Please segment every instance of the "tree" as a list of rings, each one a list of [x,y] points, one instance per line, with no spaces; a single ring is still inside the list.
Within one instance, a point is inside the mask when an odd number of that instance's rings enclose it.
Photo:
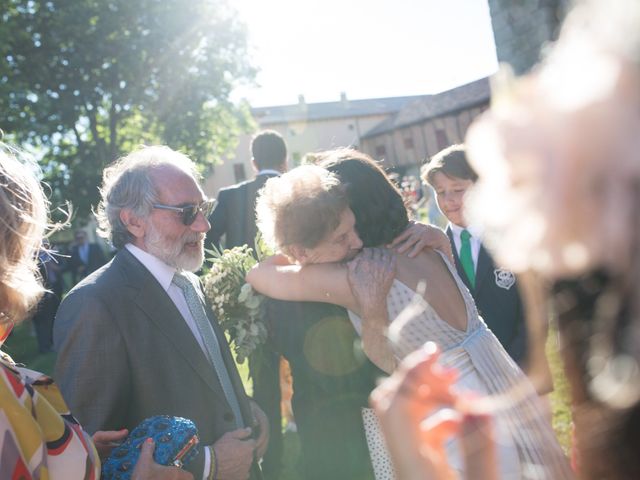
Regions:
[[[248,106],[234,106],[228,98],[237,83],[252,81],[255,72],[248,62],[245,27],[238,22],[234,11],[221,0],[0,0],[1,23],[0,37],[0,126],[11,141],[31,146],[41,152],[45,178],[52,187],[54,201],[70,199],[79,217],[86,217],[98,199],[98,187],[103,168],[120,155],[143,143],[164,143],[190,154],[202,167],[204,173],[224,155],[232,151],[237,133],[250,125]]]

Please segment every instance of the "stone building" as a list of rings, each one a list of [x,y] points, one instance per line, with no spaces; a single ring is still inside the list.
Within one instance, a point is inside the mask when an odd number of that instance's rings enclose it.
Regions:
[[[362,150],[374,158],[384,160],[386,167],[404,173],[418,174],[419,167],[426,159],[449,145],[462,142],[468,127],[473,119],[488,107],[490,98],[489,80],[485,78],[438,94],[425,96],[410,102],[394,115],[390,116],[368,132],[362,136]]]
[[[407,104],[431,96],[412,96],[356,100],[349,100],[343,92],[338,102],[307,103],[301,95],[297,104],[289,105],[252,108],[252,114],[259,129],[271,129],[279,132],[288,144],[290,166],[298,165],[306,154],[338,147],[350,146],[358,149],[362,142],[362,137],[382,122],[397,113]],[[253,177],[250,154],[250,135],[243,135],[240,139],[234,158],[216,166],[213,175],[209,177],[205,183],[205,192],[209,195],[215,195],[220,188]]]

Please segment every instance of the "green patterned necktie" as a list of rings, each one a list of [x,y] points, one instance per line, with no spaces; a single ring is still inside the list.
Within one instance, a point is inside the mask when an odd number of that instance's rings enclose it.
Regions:
[[[460,260],[462,266],[472,288],[475,288],[475,272],[471,249],[470,239],[471,235],[465,228],[460,235],[461,239]]]
[[[173,283],[179,287],[183,292],[186,301],[204,343],[207,355],[212,365],[220,383],[224,394],[235,416],[236,424],[238,428],[244,427],[243,423],[239,403],[223,359],[221,351],[215,334],[207,316],[201,299],[194,285],[188,277],[182,274],[176,273],[173,278]]]

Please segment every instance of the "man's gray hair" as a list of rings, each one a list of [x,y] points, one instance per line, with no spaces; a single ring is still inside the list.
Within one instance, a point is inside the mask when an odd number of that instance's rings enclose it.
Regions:
[[[166,146],[147,146],[139,149],[119,159],[105,169],[103,176],[103,182],[100,189],[101,201],[96,212],[99,228],[98,233],[103,237],[109,240],[115,248],[120,249],[134,238],[120,218],[120,214],[123,209],[129,209],[138,217],[145,218],[150,215],[154,204],[158,202],[158,187],[154,182],[150,173],[157,168],[168,165],[179,168],[197,179],[198,175],[194,162],[185,155]]]

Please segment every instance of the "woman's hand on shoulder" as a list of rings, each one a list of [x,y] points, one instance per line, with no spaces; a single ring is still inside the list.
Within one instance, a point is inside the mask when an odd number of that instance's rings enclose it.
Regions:
[[[384,248],[365,248],[353,259],[347,263],[347,279],[353,295],[359,308],[359,313],[363,318],[372,317],[378,317],[379,312],[386,312],[386,298],[395,277],[396,269],[396,257],[394,251]]]
[[[413,258],[417,256],[423,249],[430,248],[441,251],[453,262],[453,255],[450,242],[448,236],[440,228],[418,222],[412,222],[409,226],[388,245],[388,247],[394,249],[397,253],[402,254],[406,253],[408,257]]]

